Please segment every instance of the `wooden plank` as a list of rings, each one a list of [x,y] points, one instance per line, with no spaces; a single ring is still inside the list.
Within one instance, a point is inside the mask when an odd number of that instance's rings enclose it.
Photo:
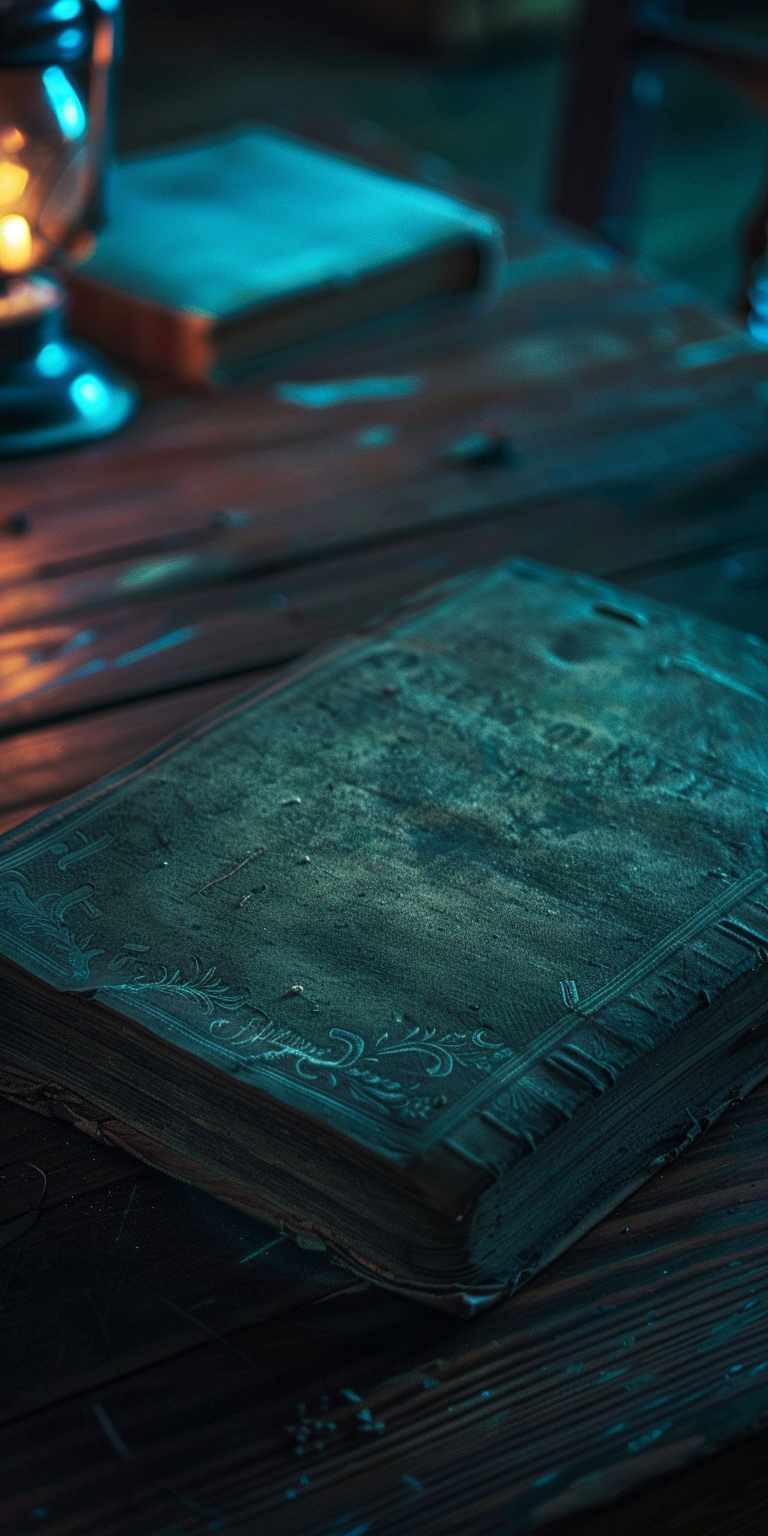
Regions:
[[[661,562],[629,575],[627,579],[634,589],[654,599],[690,608],[768,640],[768,528],[762,537],[742,541],[730,548],[711,554],[702,550],[700,560],[680,566],[675,562]]]
[[[708,547],[717,557],[761,539],[766,529],[762,465],[749,478],[738,463],[731,481],[714,479],[676,499],[642,488],[563,498],[482,519],[353,553],[290,565],[275,573],[136,601],[74,613],[58,612],[48,621],[0,630],[0,731],[15,731],[28,724],[61,719],[114,702],[138,698],[281,663],[366,622],[383,609],[436,580],[513,555],[522,555],[604,576],[621,577],[622,572],[673,559],[682,563]]]
[[[89,605],[252,571],[328,550],[584,488],[699,469],[709,476],[716,461],[742,460],[768,447],[768,405],[759,388],[768,382],[768,356],[678,286],[646,282],[588,245],[551,236],[534,241],[507,268],[507,291],[485,315],[464,307],[425,326],[418,341],[401,329],[282,368],[282,382],[319,383],[331,392],[322,408],[279,396],[280,376],[203,400],[169,400],[146,408],[120,437],[72,455],[3,465],[0,474],[0,552],[5,576],[0,621],[3,625]],[[517,457],[505,472],[467,474],[468,458],[451,451],[488,426],[511,437]],[[333,382],[356,380],[364,396],[333,400]]]
[[[253,675],[245,674],[78,718],[59,725],[16,735],[0,746],[0,832],[7,829],[46,806],[109,773],[155,745],[191,721],[213,709],[255,682],[269,675],[267,670]]]
[[[290,1310],[220,1330],[227,1343],[201,1337],[199,1346],[123,1373],[115,1353],[112,1379],[64,1390],[52,1353],[37,1365],[40,1408],[23,1401],[0,1433],[3,1500],[9,1530],[23,1529],[33,1507],[45,1507],[51,1536],[96,1530],[103,1536],[169,1529],[202,1531],[211,1519],[234,1531],[268,1530],[276,1536],[370,1529],[385,1536],[469,1536],[504,1529],[526,1532],[643,1483],[756,1428],[768,1415],[768,1181],[763,1160],[767,1089],[763,1087],[509,1303],[467,1326],[366,1286],[324,1295],[291,1293]],[[131,1184],[121,1179],[119,1201],[99,1203],[95,1218],[94,1312],[114,1321],[136,1281],[180,1285],[182,1296],[227,1295],[233,1246],[222,1260],[215,1202],[192,1213],[193,1241],[171,1209],[187,1192],[156,1175],[141,1175],[157,1181],[153,1202],[143,1198],[135,1217],[148,1241],[133,1263],[104,1263],[101,1243],[115,1241]],[[78,1226],[58,1268],[43,1271],[52,1313],[68,1283],[72,1246],[86,1234]],[[296,1427],[305,1417],[335,1424],[316,1435],[323,1444],[296,1458]],[[35,1271],[32,1251],[9,1288],[6,1330]],[[251,1266],[255,1284],[271,1286],[266,1255]],[[97,1402],[129,1456],[120,1451],[92,1403]],[[203,1228],[216,1258],[198,1251]],[[382,1431],[366,1433],[364,1407]],[[155,1326],[152,1309],[137,1326]]]
[[[731,1536],[762,1536],[768,1499],[768,1433],[764,1430],[702,1462],[697,1461],[683,1470],[655,1479],[598,1509],[593,1508],[557,1523],[557,1536],[615,1536],[618,1530],[625,1536],[646,1536],[650,1529],[658,1536]]]
[[[599,570],[651,597],[681,604],[768,638],[768,606],[765,601],[768,532],[765,528],[762,476],[753,487],[717,488],[697,500],[695,520],[688,514],[670,525],[661,506],[641,525],[642,549],[652,549],[654,527],[660,530],[669,547],[680,541],[682,549],[668,558],[613,572],[599,567],[617,530],[612,506],[590,501],[566,504],[557,516],[551,508],[548,521],[512,528],[504,521],[473,530],[471,535],[444,535],[324,567],[326,630],[322,629],[323,594],[316,574],[312,579],[315,620],[309,638],[322,638],[335,628],[328,618],[341,615],[345,624],[360,620],[434,578],[443,578],[465,568],[470,559],[480,563],[520,551],[564,564],[583,565],[593,559]],[[0,831],[112,770],[265,675],[263,671],[239,673],[137,702],[120,705],[6,738],[0,745]],[[260,590],[262,620],[277,627],[285,611],[268,607],[284,580]],[[716,548],[691,551],[691,539],[704,534]],[[739,538],[735,530],[759,519],[764,529]],[[217,665],[213,649],[206,660]],[[161,685],[169,673],[159,672]]]
[[[231,1209],[183,1183],[170,1180],[114,1148],[97,1144],[72,1125],[46,1119],[12,1103],[0,1103],[0,1424],[29,1415],[42,1405],[95,1389],[107,1382],[207,1345],[216,1334],[266,1319],[355,1284],[354,1278],[323,1254],[305,1253],[275,1229]]]
[[[605,574],[760,535],[764,522],[759,479],[768,449],[768,355],[683,290],[643,279],[593,246],[518,220],[504,296],[484,315],[461,307],[432,317],[418,337],[398,326],[316,354],[296,369],[292,394],[275,378],[207,399],[163,401],[146,409],[123,436],[72,455],[5,464],[0,472],[0,551],[5,579],[0,597],[0,728],[6,731],[283,661],[365,619],[436,575],[521,552]]]

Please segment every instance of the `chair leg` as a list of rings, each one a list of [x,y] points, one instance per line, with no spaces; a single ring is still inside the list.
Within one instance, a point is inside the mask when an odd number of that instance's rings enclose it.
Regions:
[[[590,230],[596,229],[604,216],[628,74],[638,0],[585,0],[574,50],[570,89],[566,92],[552,210],[569,221]]]

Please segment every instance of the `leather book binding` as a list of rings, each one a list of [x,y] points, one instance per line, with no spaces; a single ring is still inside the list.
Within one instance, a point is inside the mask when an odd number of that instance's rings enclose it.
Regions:
[[[706,1125],[768,1073],[768,866],[766,862],[768,651],[763,642],[595,581],[519,560],[431,591],[366,631],[293,666],[122,770],[0,838],[1,1090],[43,1112],[65,1115],[88,1131],[340,1255],[360,1273],[465,1314],[508,1294],[684,1148]]]
[[[176,146],[119,161],[111,172],[108,222],[94,254],[70,279],[71,326],[78,334],[131,365],[199,387],[230,379],[253,367],[261,358],[332,332],[443,297],[493,285],[503,251],[503,236],[496,216],[433,189],[375,170],[273,129],[251,126],[198,143]]]

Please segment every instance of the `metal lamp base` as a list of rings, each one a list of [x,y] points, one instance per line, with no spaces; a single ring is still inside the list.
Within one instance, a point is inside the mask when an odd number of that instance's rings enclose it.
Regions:
[[[16,280],[0,296],[0,458],[58,450],[111,434],[126,422],[138,404],[138,391],[91,348],[67,336],[63,328],[64,298],[60,286],[48,278],[34,276]]]

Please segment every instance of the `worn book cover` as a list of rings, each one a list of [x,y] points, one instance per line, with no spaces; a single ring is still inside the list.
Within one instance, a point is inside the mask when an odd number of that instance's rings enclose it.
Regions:
[[[761,641],[584,578],[516,560],[408,603],[387,621],[294,667],[133,764],[0,839],[0,945],[4,1002],[0,1037],[3,1091],[59,1115],[290,1229],[313,1233],[363,1271],[409,1292],[470,1309],[508,1292],[608,1210],[768,1071],[768,736],[768,650]]]
[[[278,131],[253,126],[200,142],[119,160],[111,172],[108,222],[94,254],[71,280],[72,329],[129,363],[201,384],[233,375],[263,354],[429,299],[492,283],[504,243],[497,218],[437,191],[372,169]]]

